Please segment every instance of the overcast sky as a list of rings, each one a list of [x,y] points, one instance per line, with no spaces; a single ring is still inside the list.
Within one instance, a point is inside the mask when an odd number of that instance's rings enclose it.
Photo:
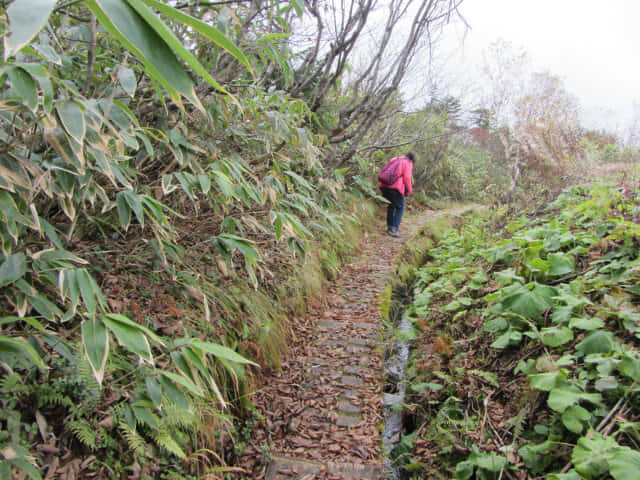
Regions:
[[[466,33],[463,55],[455,62],[462,62],[461,71],[470,71],[472,64],[482,61],[482,51],[499,38],[509,41],[516,47],[521,47],[529,53],[535,68],[558,76],[563,79],[567,90],[577,96],[591,123],[596,122],[601,125],[591,125],[614,130],[630,119],[633,100],[640,103],[640,0],[464,0],[459,9],[472,29]],[[460,32],[461,28],[452,28]]]

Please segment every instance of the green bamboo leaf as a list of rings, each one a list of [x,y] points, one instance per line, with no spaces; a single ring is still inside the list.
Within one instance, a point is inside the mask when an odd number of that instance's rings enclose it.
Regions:
[[[188,410],[190,409],[190,405],[185,395],[173,382],[161,375],[158,378],[158,380],[162,386],[164,394],[168,400],[183,409]]]
[[[251,65],[242,51],[227,37],[219,30],[212,26],[186,14],[168,5],[157,0],[143,0],[145,3],[163,13],[167,16],[191,27],[225,50],[233,56],[249,70],[252,75],[254,75]]]
[[[7,462],[0,462],[0,467],[8,464],[9,475],[1,477],[7,479],[12,478],[11,471],[11,465],[13,465],[19,470],[21,470],[33,480],[42,480],[40,473],[34,464],[35,461],[32,455],[22,447],[16,444],[3,445],[3,447],[0,451],[0,454]],[[0,474],[4,474],[3,470],[0,468]]]
[[[260,254],[250,241],[244,238],[234,235],[224,233],[215,237],[216,242],[216,246],[220,247],[221,253],[225,252],[230,252],[237,248],[242,253],[248,262],[255,265],[260,259]]]
[[[119,192],[116,196],[116,204],[119,221],[121,226],[127,231],[131,221],[131,209],[126,199],[122,194],[124,192]]]
[[[129,224],[132,210],[135,214],[141,226],[144,226],[144,214],[140,197],[132,190],[123,190],[116,195],[116,204],[118,209],[118,213],[121,224],[126,228]]]
[[[74,100],[63,99],[57,102],[56,105],[56,110],[63,126],[67,133],[82,146],[86,132],[86,123],[84,113],[79,103]]]
[[[113,320],[130,326],[139,330],[159,345],[164,347],[165,345],[161,338],[148,328],[133,321],[124,315],[120,314],[110,313],[105,316]]]
[[[140,0],[126,0],[129,4],[166,43],[171,49],[187,63],[192,70],[200,75],[210,84],[220,92],[230,96],[240,106],[236,99],[226,91],[209,73],[190,50],[184,47],[181,41],[177,39],[173,33],[151,9]],[[194,92],[194,99],[199,103]],[[203,106],[199,105],[199,109],[203,110]]]
[[[133,98],[135,94],[137,87],[137,80],[135,74],[132,69],[122,67],[118,69],[118,79],[123,89],[129,96]]]
[[[162,370],[160,373],[168,379],[175,383],[180,385],[184,387],[192,393],[200,397],[204,396],[203,391],[195,385],[195,384],[185,377],[171,372]]]
[[[59,274],[61,280],[59,281],[62,294],[70,300],[72,304],[72,309],[75,309],[79,303],[80,299],[80,292],[77,279],[77,269],[62,269]]]
[[[120,345],[130,350],[148,362],[153,364],[153,358],[147,338],[142,332],[141,330],[128,324],[116,320],[111,316],[106,316],[101,319],[106,326],[116,337]]]
[[[9,257],[0,266],[0,288],[16,281],[24,276],[27,270],[27,265],[26,256],[22,253],[18,253],[7,256]]]
[[[45,369],[46,367],[40,356],[32,346],[27,342],[17,339],[4,336],[0,336],[0,357],[6,356],[5,361],[11,360],[16,357],[21,357],[31,362],[40,368]]]
[[[146,377],[145,382],[149,396],[156,407],[160,406],[162,402],[162,386],[155,378],[151,377]]]
[[[88,311],[92,316],[95,315],[97,304],[104,306],[106,302],[100,288],[95,280],[86,269],[78,269],[76,273],[75,280],[85,305]]]
[[[112,35],[138,58],[143,64],[147,73],[165,89],[172,100],[180,104],[180,95],[186,96],[198,109],[203,110],[201,103],[196,97],[192,81],[182,64],[178,60],[163,38],[124,0],[86,0],[86,4],[107,31]]]
[[[35,110],[38,104],[38,95],[36,83],[31,75],[24,69],[20,67],[15,67],[7,69],[7,75],[12,86],[18,93],[25,103],[31,110]]]
[[[23,47],[31,41],[45,25],[51,12],[56,4],[56,0],[15,0],[7,9],[7,15],[9,19],[9,33],[4,39],[4,59],[14,55]]]
[[[222,359],[229,360],[237,363],[246,364],[250,364],[258,367],[259,365],[247,359],[228,347],[213,343],[194,340],[191,344],[193,346]]]
[[[108,332],[103,322],[97,318],[92,318],[82,323],[82,339],[85,352],[93,373],[99,384],[101,384],[104,376],[104,370],[109,349]]]
[[[201,189],[205,195],[210,191],[211,185],[211,180],[209,176],[204,174],[200,174],[199,176],[198,174],[198,179]]]

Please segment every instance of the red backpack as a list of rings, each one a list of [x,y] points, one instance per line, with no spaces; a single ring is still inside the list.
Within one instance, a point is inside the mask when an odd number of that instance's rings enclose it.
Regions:
[[[392,185],[400,178],[402,171],[402,157],[394,157],[385,165],[380,173],[378,178],[381,183],[385,185]]]

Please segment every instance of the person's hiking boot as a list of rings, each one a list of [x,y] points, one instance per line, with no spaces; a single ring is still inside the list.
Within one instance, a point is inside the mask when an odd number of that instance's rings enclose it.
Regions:
[[[390,229],[388,229],[387,233],[391,236],[397,238],[401,238],[403,237],[399,234],[398,230]]]

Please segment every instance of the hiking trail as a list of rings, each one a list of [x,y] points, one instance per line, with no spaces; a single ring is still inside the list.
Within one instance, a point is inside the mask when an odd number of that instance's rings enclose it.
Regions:
[[[440,216],[460,214],[470,206],[438,211],[425,211],[405,217],[401,229],[405,238],[394,238],[385,234],[381,221],[376,230],[365,237],[351,263],[343,264],[337,277],[321,300],[310,306],[305,318],[295,322],[292,348],[281,369],[265,379],[263,388],[252,395],[252,400],[265,420],[266,428],[254,430],[241,466],[257,478],[269,480],[356,479],[383,479],[381,433],[383,421],[383,346],[380,306],[383,292],[390,281],[402,246],[424,225]]]

